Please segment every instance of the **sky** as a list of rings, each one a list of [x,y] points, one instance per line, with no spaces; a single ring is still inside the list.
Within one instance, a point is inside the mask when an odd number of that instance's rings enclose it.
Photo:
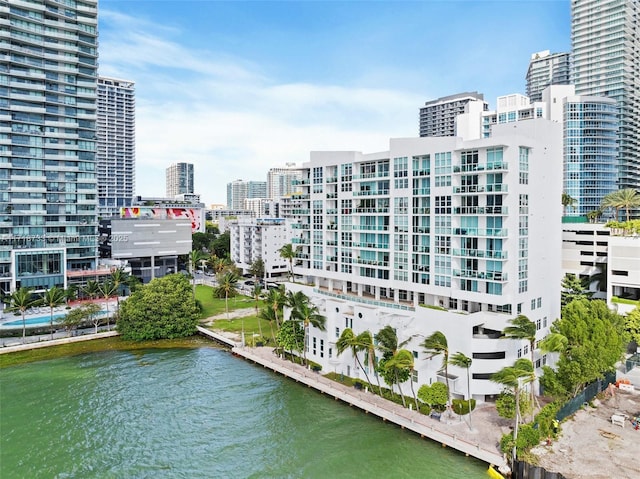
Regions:
[[[135,81],[136,97],[136,196],[165,196],[165,169],[173,162],[194,163],[195,191],[206,204],[226,202],[226,184],[236,179],[265,181],[268,168],[308,162],[310,150],[352,150],[368,153],[388,150],[389,138],[418,136],[419,108],[428,100],[466,91],[482,92],[493,109],[497,96],[524,92],[526,72],[531,54],[539,51],[564,52],[570,50],[570,0],[511,1],[460,0],[384,1],[283,0],[279,1],[99,0],[99,75]]]

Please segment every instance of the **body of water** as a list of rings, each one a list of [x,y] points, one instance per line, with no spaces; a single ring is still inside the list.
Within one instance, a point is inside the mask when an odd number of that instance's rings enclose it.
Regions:
[[[195,349],[150,350],[130,352],[110,351],[17,366],[2,370],[0,390],[0,477],[9,479],[28,478],[350,478],[434,478],[461,479],[486,478],[486,465],[384,422],[287,379],[250,364],[216,348],[203,347]]]

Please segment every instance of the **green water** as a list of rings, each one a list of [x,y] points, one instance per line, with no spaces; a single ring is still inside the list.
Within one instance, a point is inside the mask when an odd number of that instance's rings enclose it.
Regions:
[[[486,465],[409,433],[215,348],[97,353],[12,367],[0,371],[0,475],[2,479],[25,478],[423,478],[486,478]]]

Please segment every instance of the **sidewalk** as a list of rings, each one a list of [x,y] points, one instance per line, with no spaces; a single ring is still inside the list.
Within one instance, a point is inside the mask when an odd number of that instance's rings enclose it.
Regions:
[[[255,348],[233,348],[233,353],[261,364],[296,380],[304,383],[344,401],[408,429],[478,458],[490,464],[501,466],[505,463],[502,453],[498,450],[501,435],[508,431],[508,427],[500,427],[506,421],[499,418],[494,406],[489,404],[479,405],[471,415],[473,430],[468,427],[468,415],[461,419],[456,415],[449,417],[443,416],[441,422],[382,398],[376,394],[353,388],[329,379],[302,366],[277,357],[269,347],[259,347]],[[403,390],[406,396],[410,396],[412,392]]]

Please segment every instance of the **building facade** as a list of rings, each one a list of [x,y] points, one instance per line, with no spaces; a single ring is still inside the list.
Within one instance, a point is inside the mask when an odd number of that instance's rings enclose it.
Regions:
[[[570,53],[557,53],[551,54],[549,50],[532,53],[526,77],[526,94],[529,98],[531,102],[537,102],[542,100],[542,91],[550,85],[566,85],[570,84],[570,76],[571,70]]]
[[[265,268],[265,279],[280,277],[286,277],[290,267],[287,261],[281,257],[279,251],[284,245],[289,243],[292,236],[292,230],[289,222],[281,218],[240,218],[228,221],[226,225],[230,233],[231,257],[237,267],[241,268],[244,274],[248,274],[252,264],[259,259],[263,261]]]
[[[97,91],[98,95],[97,120],[97,148],[96,152],[97,166],[98,206],[98,216],[102,218],[118,216],[121,207],[131,206],[135,185],[135,84],[131,81],[103,77],[99,77]]]
[[[412,380],[419,385],[443,379],[439,361],[430,361],[418,344],[437,329],[447,336],[450,349],[473,358],[471,391],[478,400],[499,393],[501,388],[489,380],[492,374],[520,357],[531,357],[526,342],[498,339],[509,320],[522,313],[537,324],[539,340],[547,334],[552,321],[559,317],[560,249],[562,134],[560,125],[543,119],[493,127],[491,138],[466,140],[460,137],[391,139],[389,151],[370,154],[354,152],[312,152],[310,162],[305,164],[300,207],[294,210],[295,218],[293,244],[298,247],[298,264],[293,270],[302,279],[287,288],[304,291],[327,317],[326,333],[311,327],[306,357],[328,369],[354,376],[352,357],[336,354],[336,341],[346,326],[358,334],[367,329],[373,334],[388,324],[396,329],[400,341],[408,340],[406,348],[413,351],[417,369]],[[453,395],[466,395],[465,371],[451,372]],[[536,369],[545,364],[547,357],[535,350],[534,359]]]
[[[267,181],[246,181],[239,179],[227,184],[227,208],[234,210],[241,210],[245,208],[244,199],[262,199],[267,198]]]
[[[288,164],[286,168],[270,168],[267,174],[267,197],[271,199],[276,200],[300,191],[300,189],[293,183],[302,179],[302,169],[296,168],[294,163]]]
[[[572,79],[577,95],[605,96],[616,100],[618,108],[619,129],[618,134],[618,188],[632,188],[640,191],[640,84],[638,80],[640,69],[640,36],[637,31],[637,24],[640,13],[640,2],[633,0],[573,0],[571,4],[572,23],[571,30],[573,65]]]
[[[96,269],[97,252],[96,122],[97,74],[97,1],[89,0],[62,3],[48,0],[36,0],[29,2],[0,2],[0,15],[3,26],[0,37],[0,127],[0,288],[6,293],[26,286],[37,292],[55,286],[66,287],[69,273]]]
[[[456,136],[456,117],[461,114],[467,112],[471,109],[475,111],[483,111],[488,109],[488,105],[484,100],[483,94],[475,92],[466,92],[436,99],[425,103],[425,106],[420,108],[419,121],[419,135],[422,137],[431,137],[452,136]]]
[[[194,194],[194,165],[189,163],[172,163],[166,170],[166,195],[169,199],[181,194]]]

